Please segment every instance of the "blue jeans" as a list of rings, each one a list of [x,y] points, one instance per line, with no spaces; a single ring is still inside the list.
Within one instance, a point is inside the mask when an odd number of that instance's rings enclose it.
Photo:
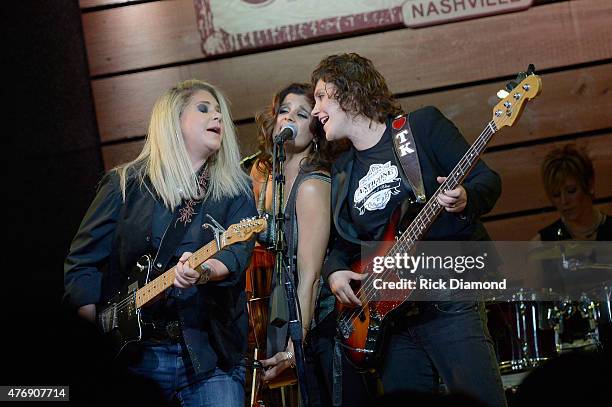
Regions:
[[[232,371],[226,372],[218,368],[204,378],[200,377],[195,378],[194,370],[187,352],[180,343],[158,343],[142,342],[142,359],[128,367],[130,371],[155,381],[160,387],[168,401],[178,400],[181,406],[228,407],[244,407],[244,401],[245,367],[235,367]]]
[[[435,393],[439,391],[439,377],[451,393],[462,393],[475,399],[487,406],[494,407],[506,406],[506,401],[491,338],[486,327],[486,318],[483,305],[472,302],[419,303],[420,314],[395,318],[390,329],[390,336],[381,373],[381,377],[385,393],[404,391]]]

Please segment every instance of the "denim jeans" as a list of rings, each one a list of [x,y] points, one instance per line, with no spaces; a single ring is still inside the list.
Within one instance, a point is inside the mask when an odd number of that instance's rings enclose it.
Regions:
[[[142,358],[136,363],[129,366],[130,371],[155,381],[161,388],[168,401],[177,401],[183,406],[225,407],[244,407],[244,399],[245,367],[235,367],[232,371],[226,372],[218,368],[211,374],[204,377],[196,377],[187,352],[183,345],[179,343],[160,343],[142,342]]]
[[[491,338],[486,327],[486,318],[483,305],[473,302],[437,302],[435,303],[419,303],[420,314],[395,318],[390,327],[390,335],[381,372],[381,377],[385,393],[404,391],[435,393],[439,391],[439,381],[440,377],[450,393],[461,393],[477,400],[487,406],[494,407],[506,406],[506,401]]]

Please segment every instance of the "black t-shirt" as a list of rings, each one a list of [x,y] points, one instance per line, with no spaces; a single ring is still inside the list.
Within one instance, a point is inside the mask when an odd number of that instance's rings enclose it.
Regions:
[[[388,222],[393,211],[407,196],[409,190],[406,183],[401,180],[401,169],[396,162],[393,151],[392,134],[389,125],[378,143],[369,149],[359,151],[355,150],[355,156],[349,188],[348,202],[351,219],[357,231],[359,239],[367,241],[378,240]]]

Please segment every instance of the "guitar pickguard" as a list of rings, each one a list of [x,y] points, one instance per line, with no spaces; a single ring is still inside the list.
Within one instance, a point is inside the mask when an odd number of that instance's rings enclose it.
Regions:
[[[151,275],[152,263],[152,257],[148,254],[139,259],[136,266],[128,276],[123,289],[116,294],[98,313],[98,322],[102,332],[109,335],[112,339],[114,347],[120,352],[128,343],[142,339],[141,313],[136,304],[136,293],[138,289],[146,285],[149,281]]]

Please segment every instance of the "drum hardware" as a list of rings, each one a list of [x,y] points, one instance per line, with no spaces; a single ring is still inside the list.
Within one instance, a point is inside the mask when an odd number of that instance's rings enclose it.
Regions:
[[[522,382],[527,376],[530,373],[527,371],[520,371],[518,372],[513,372],[504,374],[501,376],[502,384],[504,391],[512,393],[516,393],[517,390]]]
[[[595,349],[601,347],[598,325],[598,306],[596,302],[584,293],[582,293],[579,300],[564,299],[558,306],[555,328],[559,335],[561,343],[561,351],[565,352],[581,348],[591,348]]]
[[[569,241],[563,241],[562,243],[550,244],[546,244],[542,247],[535,248],[530,251],[527,257],[528,261],[553,260],[565,260],[578,257],[584,258],[592,255],[593,247],[583,242]]]
[[[598,263],[592,263],[586,262],[588,263],[581,264],[576,268],[581,269],[586,269],[605,270],[612,270],[612,264]]]
[[[493,333],[496,350],[502,374],[514,373],[530,369],[558,355],[559,351],[559,344],[557,332],[553,327],[549,315],[555,314],[549,302],[537,302],[540,297],[536,292],[520,290],[507,301],[492,303],[487,306],[489,314],[489,330]]]
[[[610,306],[610,296],[609,283],[601,283],[608,278],[605,272],[612,270],[612,264],[596,262],[597,255],[591,242],[566,241],[544,246],[533,250],[528,255],[529,260],[556,261],[560,272],[559,276],[566,288],[567,295],[563,298],[558,300],[549,319],[552,324],[559,339],[560,352],[567,352],[577,350],[598,350],[604,346],[603,342],[609,342],[612,323],[612,310]],[[600,250],[599,254],[606,254]]]
[[[612,323],[612,305],[611,301],[612,297],[612,282],[604,283],[602,287],[591,291],[595,298],[600,297],[600,302],[599,300],[597,304],[596,313],[598,320],[603,322]]]

